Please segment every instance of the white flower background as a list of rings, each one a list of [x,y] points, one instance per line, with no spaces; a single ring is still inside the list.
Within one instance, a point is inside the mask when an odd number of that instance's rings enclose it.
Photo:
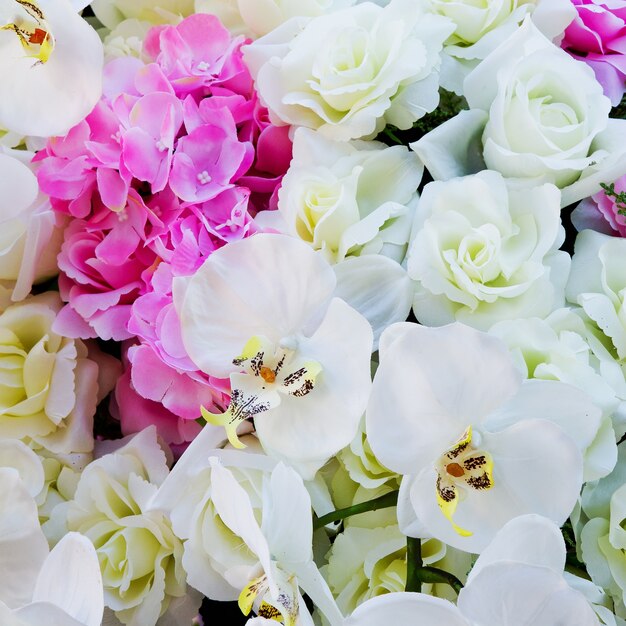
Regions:
[[[218,624],[309,626],[626,626],[626,100],[616,107],[626,90],[626,0],[0,0],[0,626],[196,626]]]

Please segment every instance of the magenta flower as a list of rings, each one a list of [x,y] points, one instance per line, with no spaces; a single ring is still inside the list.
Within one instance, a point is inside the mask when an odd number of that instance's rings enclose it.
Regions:
[[[39,181],[56,211],[72,216],[58,260],[60,295],[66,303],[55,323],[67,336],[129,341],[124,356],[125,373],[116,386],[116,405],[125,435],[155,423],[162,437],[175,446],[184,446],[199,430],[200,405],[219,413],[229,404],[230,382],[215,379],[197,370],[184,349],[172,293],[173,276],[191,276],[216,249],[257,232],[254,217],[259,211],[275,207],[278,188],[291,160],[292,147],[287,127],[273,127],[254,89],[253,81],[240,53],[244,38],[233,38],[213,15],[193,15],[175,26],[155,26],[145,40],[145,55],[150,64],[135,58],[116,59],[105,66],[102,99],[88,117],[62,138],[52,138],[36,158],[40,162]]]
[[[626,2],[622,0],[571,0],[577,11],[577,16],[566,30],[561,46],[576,58],[588,64],[594,71],[597,79],[614,106],[619,104],[626,88]]]
[[[577,230],[590,229],[607,234],[626,237],[626,204],[619,202],[616,196],[626,191],[626,176],[615,181],[613,189],[614,194],[603,191],[583,200],[572,213],[572,222]]]

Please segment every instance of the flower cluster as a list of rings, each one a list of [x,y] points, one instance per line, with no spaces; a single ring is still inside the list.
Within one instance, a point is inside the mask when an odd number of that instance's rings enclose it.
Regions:
[[[194,14],[176,26],[156,27],[143,44],[148,63],[132,58],[113,60],[105,67],[103,97],[91,113],[64,137],[53,138],[37,156],[39,183],[57,213],[70,216],[58,259],[60,292],[67,304],[56,321],[56,327],[68,336],[129,342],[124,347],[125,371],[116,388],[117,407],[124,432],[135,432],[153,422],[169,443],[179,444],[190,441],[198,431],[199,406],[221,405],[228,386],[200,372],[184,352],[172,294],[173,277],[192,275],[209,255],[222,246],[257,232],[253,216],[276,203],[276,190],[291,158],[291,145],[286,130],[272,125],[252,86],[252,80],[240,54],[243,38],[233,38],[214,16]]]
[[[14,626],[196,626],[217,623],[252,626],[379,626],[387,622],[465,626],[626,626],[626,355],[626,120],[620,103],[626,89],[626,0],[83,0],[0,0],[0,77],[7,88],[0,103],[0,624]]]

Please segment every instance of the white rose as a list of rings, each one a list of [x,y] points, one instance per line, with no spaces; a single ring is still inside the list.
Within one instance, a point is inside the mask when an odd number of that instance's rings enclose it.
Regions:
[[[485,59],[464,81],[464,93],[470,108],[440,126],[412,145],[434,178],[440,180],[475,172],[485,168],[496,170],[521,185],[530,186],[550,182],[562,189],[562,206],[566,206],[600,190],[600,183],[614,180],[626,172],[626,120],[608,119],[611,106],[592,70],[584,63],[577,61],[545,38],[531,21],[527,20],[517,32]]]
[[[338,281],[337,294],[367,318],[374,329],[376,338],[391,323],[405,320],[410,310],[412,295],[412,285],[400,263],[404,260],[410,235],[417,198],[417,190],[423,170],[418,158],[402,146],[387,147],[377,142],[336,142],[308,129],[300,128],[295,131],[293,159],[279,191],[278,212],[265,212],[258,217],[276,228],[302,240],[321,253],[329,263],[334,264]]]
[[[0,437],[21,439],[36,448],[44,448],[56,454],[87,453],[93,449],[93,418],[96,406],[98,366],[87,358],[87,350],[82,341],[60,336],[51,329],[62,304],[57,293],[49,292],[28,299],[21,303],[10,306],[0,316],[0,343],[2,350],[0,357]]]
[[[394,0],[383,8],[369,2],[306,21],[294,18],[244,49],[244,56],[256,81],[261,96],[276,122],[318,129],[327,136],[340,140],[374,136],[388,123],[402,129],[410,128],[415,121],[436,108],[438,101],[438,70],[442,45],[453,29],[451,22],[443,17],[428,13],[421,0]]]
[[[151,506],[159,486],[169,474],[165,454],[157,442],[155,428],[151,426],[130,439],[115,452],[106,455],[89,464],[82,474],[73,501],[58,505],[53,514],[63,517],[68,530],[80,532],[89,538],[96,549],[102,574],[106,606],[114,610],[118,619],[125,624],[135,626],[151,626],[166,611],[171,600],[186,596],[185,573],[181,566],[182,544],[173,532],[168,517]]]
[[[550,40],[561,34],[577,14],[570,0],[488,0],[482,3],[477,3],[471,0],[433,0],[432,7],[435,12],[452,20],[456,26],[456,30],[446,41],[441,71],[441,83],[443,87],[460,95],[463,95],[463,80],[485,57],[514,34],[527,15],[532,15],[533,22]]]
[[[457,320],[480,329],[486,329],[499,320],[536,316],[543,317],[563,304],[564,288],[569,268],[569,254],[557,250],[565,237],[560,223],[559,190],[548,184],[534,188],[513,190],[497,172],[484,171],[475,175],[426,185],[418,206],[416,220],[416,235],[409,250],[408,273],[417,283],[413,311],[422,324],[438,326]]]
[[[614,425],[619,438],[626,432],[626,273],[626,240],[602,234],[589,230],[584,230],[577,236],[570,275],[566,290],[566,298],[573,304],[577,304],[581,307],[588,332],[587,341],[599,363],[595,366],[603,378],[611,387],[621,403],[614,415]]]
[[[33,157],[32,153],[13,151],[8,155],[0,151],[0,280],[12,292],[11,296],[14,301],[25,299],[34,283],[51,277],[58,273],[56,258],[62,244],[62,230],[56,226],[57,218],[47,198],[40,193],[36,177],[28,166],[18,159],[17,154],[23,159]]]
[[[95,0],[90,4],[96,16],[103,25],[110,29],[114,28],[126,19],[133,18],[155,24],[174,22],[183,17],[191,15],[194,11],[194,0],[134,0],[130,1],[124,0]]]
[[[230,31],[236,33],[249,33],[255,36],[265,35],[292,17],[315,17],[354,4],[355,0],[196,0],[195,5],[196,12],[216,14]]]
[[[348,256],[358,256],[369,253],[382,254],[400,262],[404,259],[411,229],[418,186],[422,176],[423,168],[417,157],[402,146],[387,147],[379,142],[336,142],[303,127],[295,132],[291,165],[283,180],[279,195],[278,209],[285,223],[288,234],[299,238],[321,252],[330,264],[342,261]]]

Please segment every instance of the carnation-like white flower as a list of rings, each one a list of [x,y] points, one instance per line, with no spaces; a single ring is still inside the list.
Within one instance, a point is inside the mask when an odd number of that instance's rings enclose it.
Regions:
[[[36,448],[43,448],[57,454],[88,453],[93,449],[93,417],[96,409],[98,366],[87,357],[87,350],[82,341],[63,337],[54,332],[52,327],[62,304],[57,293],[49,292],[10,306],[0,316],[0,343],[2,347],[0,358],[0,370],[2,377],[0,383],[0,437],[20,439]]]
[[[441,325],[457,320],[485,330],[496,321],[537,315],[543,317],[564,303],[564,288],[569,268],[569,255],[558,250],[565,236],[560,221],[559,190],[548,184],[529,189],[513,189],[498,172],[485,171],[472,176],[427,184],[423,192],[417,210],[415,222],[416,234],[408,254],[408,273],[417,283],[413,308],[418,321],[430,325]]]
[[[617,460],[616,438],[611,418],[621,403],[608,381],[604,379],[598,370],[598,360],[593,353],[587,338],[589,334],[582,319],[570,309],[557,309],[544,320],[536,318],[505,321],[495,325],[488,331],[503,340],[512,352],[517,365],[527,378],[560,381],[577,387],[586,392],[603,411],[603,418],[598,431],[592,443],[584,452],[585,468],[584,481],[596,480],[608,474],[613,468]]]
[[[283,180],[279,193],[278,212],[262,212],[259,217],[275,228],[300,239],[322,254],[334,266],[338,281],[336,293],[364,315],[372,325],[377,338],[386,325],[406,319],[410,309],[413,290],[411,281],[400,264],[404,260],[412,227],[418,187],[424,169],[416,156],[402,146],[387,147],[377,142],[336,142],[308,129],[300,128],[295,131],[291,165]]]
[[[157,442],[155,427],[149,427],[129,440],[115,452],[106,455],[89,464],[82,474],[73,500],[58,506],[52,514],[63,518],[68,530],[81,532],[91,540],[98,554],[104,587],[105,605],[113,609],[121,622],[131,626],[151,626],[166,611],[171,600],[186,596],[185,573],[181,565],[182,543],[174,534],[168,517],[151,506],[159,487],[168,474],[165,454]]]
[[[12,290],[12,299],[16,301],[24,299],[30,291],[33,283],[52,277],[58,272],[56,258],[62,244],[62,230],[56,227],[57,218],[46,197],[40,194],[36,177],[30,168],[13,155],[19,154],[29,157],[33,154],[15,152],[11,155],[0,153],[0,280],[4,285]]]
[[[0,101],[0,128],[20,134],[44,137],[64,134],[90,112],[101,96],[103,53],[102,44],[96,32],[76,11],[69,0],[4,0],[0,8],[0,80],[4,94]]]
[[[521,514],[538,513],[562,525],[573,509],[582,485],[582,450],[588,447],[598,430],[602,413],[581,390],[557,381],[524,381],[502,341],[458,323],[436,329],[406,323],[390,326],[381,337],[380,359],[367,411],[367,432],[373,451],[386,466],[404,475],[402,486],[409,498],[399,498],[399,519],[412,536],[432,536],[462,550],[480,553],[506,522]],[[406,509],[412,512],[417,524],[402,522],[411,518]]]
[[[576,15],[575,8],[569,0],[488,0],[482,3],[477,3],[470,0],[433,0],[432,7],[435,12],[452,20],[457,28],[445,43],[441,74],[441,85],[446,89],[453,91],[459,95],[463,95],[463,80],[485,57],[515,33],[527,15],[532,15],[532,19],[542,33],[551,40],[562,33]]]
[[[61,626],[100,626],[103,612],[102,580],[95,551],[88,539],[76,533],[69,533],[49,554],[47,542],[39,526],[36,504],[16,470],[0,467],[0,481],[3,487],[0,491],[0,623],[9,626],[40,626],[45,623]]]
[[[217,15],[225,26],[232,32],[237,34],[244,33],[259,36],[267,34],[292,17],[315,17],[354,4],[356,0],[195,0],[195,12],[203,12]]]
[[[393,0],[383,8],[368,2],[306,21],[294,18],[244,49],[244,56],[256,81],[259,92],[275,122],[318,129],[327,136],[340,140],[373,136],[389,123],[404,130],[438,105],[438,70],[443,42],[453,30],[453,24],[447,19],[428,12],[426,3],[419,0]]]
[[[470,108],[436,128],[412,145],[433,177],[442,181],[488,168],[495,170],[523,185],[532,187],[548,181],[562,189],[561,205],[567,206],[600,190],[600,183],[614,180],[626,172],[626,120],[608,119],[611,104],[591,70],[585,63],[576,60],[548,40],[529,19],[515,33],[494,51],[464,80],[464,93]]]
[[[364,411],[370,386],[370,360],[372,345],[372,331],[366,320],[342,300],[333,297],[336,280],[331,266],[304,242],[284,235],[260,234],[224,247],[213,253],[192,278],[177,278],[174,282],[174,298],[181,321],[182,338],[189,356],[203,372],[221,378],[230,377],[232,391],[230,405],[223,415],[212,415],[203,408],[203,416],[211,423],[224,425],[231,444],[240,447],[236,428],[249,418],[254,418],[254,427],[266,452],[295,466],[308,478],[332,456],[352,440]]]

